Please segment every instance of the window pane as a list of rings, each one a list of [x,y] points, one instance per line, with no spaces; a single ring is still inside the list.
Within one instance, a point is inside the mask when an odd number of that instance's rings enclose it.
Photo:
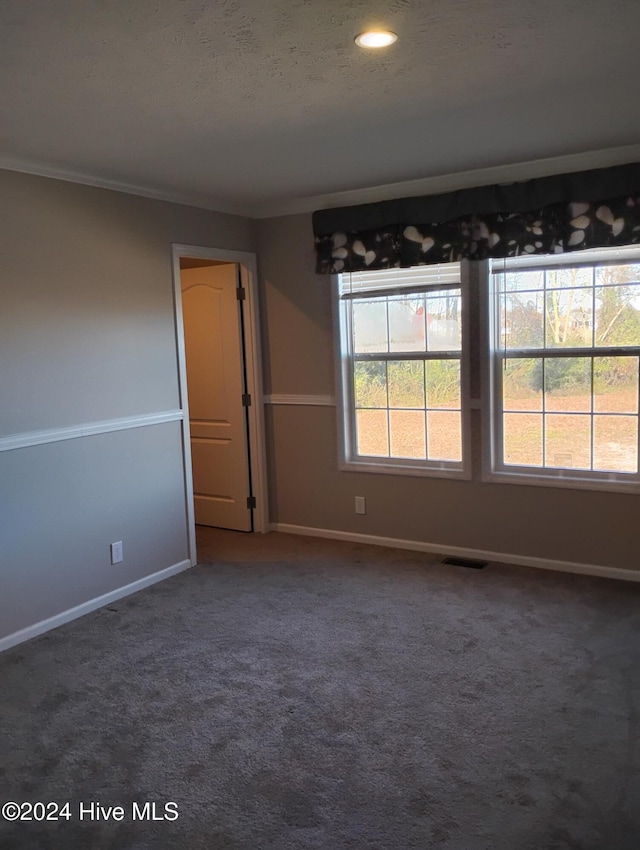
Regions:
[[[424,411],[391,410],[389,415],[390,423],[390,456],[404,458],[425,459],[426,455],[425,424],[425,416]]]
[[[636,416],[617,416],[595,415],[594,420],[594,469],[606,471],[615,471],[633,473],[638,472],[638,425]]]
[[[554,259],[547,268],[518,269],[519,262],[496,275],[497,299],[493,302],[496,315],[495,359],[501,368],[495,373],[498,381],[494,401],[497,406],[496,434],[503,444],[495,468],[515,466],[542,467],[542,471],[582,470],[585,481],[606,479],[608,473],[622,472],[638,476],[640,416],[640,261],[628,262],[619,258],[608,266],[605,253],[602,264],[591,266],[576,264],[572,267],[554,267]],[[513,348],[526,352],[526,348],[546,349],[521,359],[514,356]],[[632,356],[605,349],[625,346]]]
[[[575,358],[571,357],[559,358],[545,358],[544,365],[545,407],[547,411],[564,412],[587,412],[591,410],[591,357]]]
[[[427,434],[428,458],[431,460],[462,461],[461,416],[459,412],[438,411],[427,413]]]
[[[356,407],[372,408],[387,407],[387,390],[386,363],[382,361],[364,361],[354,363],[354,394]]]
[[[397,361],[388,363],[389,406],[397,408],[425,408],[425,394],[424,361]]]
[[[461,298],[459,290],[451,290],[437,297],[430,297],[426,299],[427,346],[429,351],[461,350],[461,327],[460,323],[461,309]]]
[[[547,270],[547,274],[546,285],[548,289],[555,288],[580,287],[592,287],[593,283],[593,269],[589,267],[577,267],[573,268],[560,268]]]
[[[342,387],[347,430],[351,441],[345,460],[369,460],[379,468],[406,467],[444,469],[447,463],[457,469],[462,460],[462,413],[461,370],[463,288],[460,281],[459,263],[420,269],[394,269],[357,273],[342,278],[339,316],[343,348],[340,353],[348,385]],[[427,435],[427,418],[433,434]],[[540,286],[532,280],[526,280],[527,285]]]
[[[461,408],[460,387],[460,360],[430,360],[425,363],[426,377],[427,407],[432,408]]]
[[[508,291],[520,291],[539,290],[543,288],[544,284],[544,270],[539,270],[507,272],[504,276],[504,287]]]
[[[640,264],[628,263],[620,265],[606,265],[595,269],[595,282],[596,286],[640,282]]]
[[[387,299],[383,299],[356,300],[352,301],[353,318],[353,333],[354,349],[355,353],[388,352],[387,323]]]
[[[547,347],[570,347],[591,346],[593,342],[593,289],[570,289],[568,290],[554,290],[546,292],[545,326]]]
[[[390,351],[426,351],[426,336],[425,305],[423,296],[398,297],[390,297],[388,302],[389,316],[389,333]]]
[[[599,357],[594,359],[594,412],[615,413],[638,413],[638,357]]]
[[[543,371],[542,360],[534,358],[522,359],[507,359],[502,371],[503,389],[503,406],[505,410],[520,411],[542,411],[542,375]]]
[[[542,347],[544,343],[544,297],[542,293],[524,293],[502,296],[499,342],[501,348],[535,348]]]
[[[389,456],[389,451],[387,410],[356,410],[356,416],[357,453],[361,455],[376,456]]]
[[[587,416],[556,414],[545,415],[545,466],[555,468],[578,469],[591,469],[591,417]]]
[[[609,346],[626,345],[640,345],[640,285],[629,285],[627,286],[615,286],[599,287],[595,289],[596,305],[596,344]]]
[[[504,463],[508,465],[541,466],[543,462],[542,439],[542,415],[517,413],[508,413],[503,415],[503,445]]]

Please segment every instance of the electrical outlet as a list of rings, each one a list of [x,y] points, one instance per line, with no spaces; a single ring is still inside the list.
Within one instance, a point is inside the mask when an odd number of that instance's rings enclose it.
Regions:
[[[112,565],[120,563],[123,561],[123,545],[122,541],[118,541],[111,544],[110,548],[111,550],[111,563]]]
[[[355,513],[363,515],[366,514],[366,505],[364,496],[355,496]]]

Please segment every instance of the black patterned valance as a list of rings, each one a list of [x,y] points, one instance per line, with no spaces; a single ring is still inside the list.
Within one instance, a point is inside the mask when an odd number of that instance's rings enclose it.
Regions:
[[[323,274],[481,259],[510,257],[526,254],[560,253],[596,247],[619,246],[640,243],[640,163],[537,179],[515,184],[482,187],[440,195],[406,199],[314,212],[313,219],[317,256],[316,272]]]

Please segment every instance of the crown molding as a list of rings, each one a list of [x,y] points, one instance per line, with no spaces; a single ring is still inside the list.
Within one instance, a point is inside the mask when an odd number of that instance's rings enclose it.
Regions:
[[[95,176],[44,163],[12,157],[0,156],[0,170],[7,170],[45,177],[152,199],[194,207],[209,211],[252,218],[252,213],[245,207],[237,207],[215,198],[195,193],[163,190]]]
[[[293,199],[272,204],[235,206],[212,196],[186,192],[162,190],[99,177],[44,163],[0,156],[0,168],[95,187],[247,218],[260,219],[307,213],[320,209],[370,203],[407,197],[442,193],[486,185],[515,182],[559,174],[606,167],[640,161],[640,144],[636,144],[593,151],[507,164],[364,188]]]
[[[349,206],[423,195],[437,194],[487,185],[518,182],[535,178],[625,164],[640,161],[640,144],[619,147],[495,166],[371,187],[290,200],[279,204],[267,205],[252,213],[253,217],[259,219],[311,212],[315,210]]]

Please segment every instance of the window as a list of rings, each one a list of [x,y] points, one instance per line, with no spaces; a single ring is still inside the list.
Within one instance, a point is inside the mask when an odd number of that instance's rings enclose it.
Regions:
[[[464,402],[466,333],[464,327],[466,297],[458,263],[434,266],[345,274],[338,279],[342,400],[342,448],[345,467],[375,471],[400,471],[411,474],[432,474],[468,477],[466,406]]]
[[[483,452],[483,480],[624,491],[640,491],[639,451],[640,317],[640,248],[636,246],[544,256],[527,256],[483,263],[445,264],[339,275],[336,290],[340,335],[342,469],[466,478],[476,477],[470,459],[471,425],[479,430],[473,439]],[[480,433],[481,417],[470,420],[470,409],[482,407],[484,426]],[[484,390],[481,399],[471,398],[470,385]],[[478,293],[468,292],[468,283],[478,287]],[[481,315],[489,316],[485,333]]]
[[[491,472],[499,480],[522,478],[530,483],[570,484],[619,489],[638,485],[638,397],[640,350],[640,250],[636,249],[602,249],[544,257],[522,257],[491,263],[489,277],[490,348]]]

